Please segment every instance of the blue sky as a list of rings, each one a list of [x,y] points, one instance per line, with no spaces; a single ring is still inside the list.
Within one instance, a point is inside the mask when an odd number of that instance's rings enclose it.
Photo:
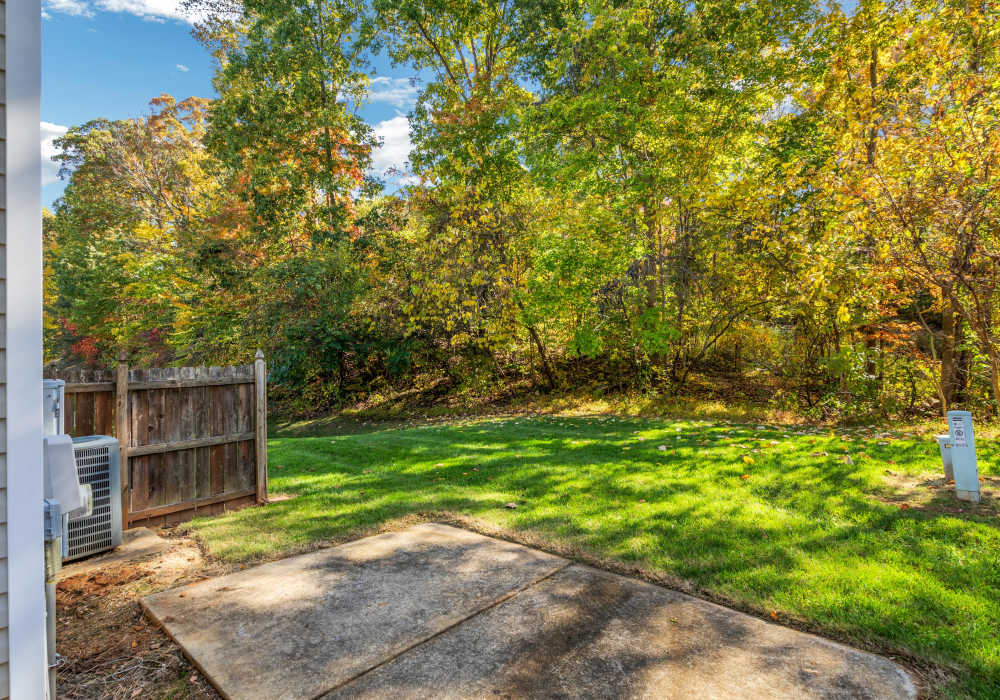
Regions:
[[[58,180],[57,166],[48,159],[55,151],[51,140],[65,132],[66,128],[99,117],[118,119],[134,117],[147,113],[149,100],[165,91],[180,99],[192,96],[211,97],[215,94],[211,84],[214,67],[209,54],[190,36],[190,25],[179,9],[180,0],[43,0],[43,37],[42,116],[43,204],[48,207],[62,193],[65,183]],[[407,114],[417,94],[410,73],[392,66],[381,56],[372,63],[376,74],[372,88],[371,102],[362,109],[362,116],[371,123],[385,144],[374,157],[373,171],[380,176],[389,168],[403,168],[409,150]]]

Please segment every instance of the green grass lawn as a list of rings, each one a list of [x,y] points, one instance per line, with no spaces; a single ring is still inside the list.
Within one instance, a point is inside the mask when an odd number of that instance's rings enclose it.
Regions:
[[[416,513],[454,513],[591,560],[596,558],[643,571],[649,576],[689,582],[695,589],[743,607],[846,640],[944,668],[950,678],[936,691],[951,696],[1000,697],[1000,534],[997,501],[988,496],[980,507],[960,506],[943,488],[936,491],[924,483],[941,469],[936,445],[930,436],[623,418],[545,418],[495,419],[320,437],[276,437],[270,441],[270,490],[295,497],[191,524],[212,555],[232,561],[269,557],[372,530],[381,524]],[[986,490],[999,489],[995,441],[980,441],[980,459]]]

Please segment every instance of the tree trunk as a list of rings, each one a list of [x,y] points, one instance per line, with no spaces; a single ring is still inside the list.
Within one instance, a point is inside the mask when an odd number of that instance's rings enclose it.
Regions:
[[[955,376],[955,387],[954,402],[958,404],[966,403],[968,399],[969,378],[970,376],[973,357],[971,350],[967,348],[956,351]],[[961,317],[956,324],[957,328],[956,333],[956,345],[961,344],[962,338]]]
[[[876,362],[877,346],[875,331],[875,324],[865,327],[862,331],[865,337],[866,353],[866,363],[865,372],[868,377],[877,377],[877,366]],[[868,79],[871,92],[871,103],[873,114],[876,106],[875,93],[878,86],[878,54],[876,46],[872,46],[870,54]],[[878,132],[876,126],[872,125],[869,130],[868,139],[866,145],[866,159],[869,169],[874,170],[876,160]],[[874,260],[874,251],[875,243],[873,238],[869,233],[866,237],[866,253],[870,260]],[[879,377],[879,385],[881,388],[881,378]]]
[[[533,324],[526,323],[525,325],[534,346],[538,352],[543,373],[549,386],[550,390],[556,390],[557,384],[554,372],[539,334]],[[515,303],[523,315],[525,312],[525,306],[523,302],[515,296]]]
[[[649,251],[643,266],[644,281],[646,296],[645,302],[648,309],[652,309],[658,307],[659,293],[658,284],[660,276],[660,247],[658,237],[658,228],[656,208],[647,204],[643,208],[645,234]]]
[[[946,291],[944,295],[945,304],[942,313],[942,346],[940,370],[941,374],[940,380],[943,400],[945,404],[942,410],[947,411],[954,402],[956,385],[955,358],[955,349],[956,315],[950,300],[950,295]]]
[[[676,309],[675,322],[675,329],[678,335],[673,344],[676,349],[670,373],[671,381],[677,385],[682,384],[687,374],[688,358],[688,340],[685,324],[685,316],[693,291],[693,285],[695,261],[695,253],[690,211],[681,203],[678,210],[674,244],[669,255],[671,268],[670,272]]]
[[[683,372],[681,353],[679,350],[674,352],[671,364],[670,377],[673,384],[677,386],[681,385],[681,377],[682,373],[686,375],[686,372]]]
[[[533,325],[527,325],[526,327],[539,355],[542,371],[551,390],[555,390],[557,386],[555,375],[548,358],[543,344],[537,331]]]
[[[993,346],[988,352],[991,368],[991,378],[993,397],[994,401],[993,412],[994,416],[1000,416],[1000,355]]]
[[[953,297],[953,302],[956,309],[964,310],[963,317],[969,324],[979,343],[982,351],[986,354],[990,364],[992,391],[994,404],[993,409],[994,416],[1000,416],[1000,351],[995,340],[992,322],[992,308],[988,305],[984,308],[978,306],[977,311],[983,314],[971,314]]]
[[[917,314],[921,324],[928,335],[929,348],[933,362],[938,363],[938,358],[936,334],[926,321],[918,305]],[[946,417],[949,402],[944,389],[944,372],[942,363],[942,374],[939,381],[935,382],[935,390],[939,398],[942,417]]]

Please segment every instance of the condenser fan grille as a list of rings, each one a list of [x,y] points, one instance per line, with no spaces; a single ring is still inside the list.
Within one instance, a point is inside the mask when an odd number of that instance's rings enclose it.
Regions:
[[[110,549],[121,543],[121,512],[119,484],[117,441],[111,438],[99,438],[81,441],[73,446],[80,484],[91,486],[93,498],[93,512],[90,516],[69,521],[67,527],[67,561]],[[103,443],[95,446],[96,441]]]

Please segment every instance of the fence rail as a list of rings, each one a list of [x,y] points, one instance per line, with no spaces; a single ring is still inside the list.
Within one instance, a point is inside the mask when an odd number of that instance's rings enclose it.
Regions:
[[[258,351],[254,364],[231,367],[203,367],[130,369],[123,357],[115,370],[46,371],[46,378],[66,380],[64,431],[74,437],[98,434],[117,436],[121,449],[123,522],[125,527],[182,520],[267,499],[266,448],[266,368],[262,352]]]

